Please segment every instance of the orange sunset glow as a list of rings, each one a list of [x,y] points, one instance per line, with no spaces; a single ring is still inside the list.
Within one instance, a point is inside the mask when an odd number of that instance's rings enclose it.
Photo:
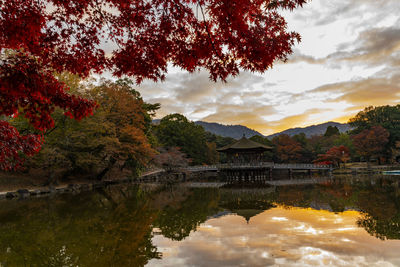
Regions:
[[[278,207],[263,212],[251,218],[248,224],[243,217],[234,214],[215,219],[210,219],[204,223],[184,241],[177,242],[158,235],[152,239],[163,254],[163,260],[151,260],[149,266],[176,266],[180,265],[203,266],[318,266],[322,265],[337,266],[399,266],[400,262],[398,256],[400,241],[383,241],[371,236],[362,228],[357,227],[356,221],[363,215],[356,211],[348,211],[338,214],[328,211],[298,208],[288,208]]]
[[[202,72],[189,74],[171,66],[166,82],[158,83],[146,82],[139,88],[146,101],[161,103],[161,109],[156,116],[160,118],[170,113],[180,113],[192,120],[200,120],[225,124],[242,124],[267,135],[293,127],[301,127],[329,121],[344,122],[367,106],[391,105],[399,103],[400,97],[400,7],[398,0],[371,1],[359,0],[340,0],[332,2],[319,0],[314,0],[293,12],[285,12],[284,15],[288,22],[289,29],[299,32],[303,40],[294,46],[294,52],[287,63],[276,62],[273,68],[263,74],[244,72],[237,76],[229,78],[227,83],[209,81],[208,73]]]

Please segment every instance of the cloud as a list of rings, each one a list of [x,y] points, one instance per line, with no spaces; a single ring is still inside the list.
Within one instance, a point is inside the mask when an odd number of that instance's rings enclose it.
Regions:
[[[284,14],[288,19],[289,29],[297,31],[302,35],[303,41],[294,48],[294,53],[285,64],[279,63],[271,70],[262,75],[242,71],[237,77],[230,77],[227,83],[209,81],[208,72],[202,71],[190,74],[171,67],[165,81],[160,83],[146,82],[138,88],[146,102],[161,102],[161,110],[157,113],[158,118],[177,112],[183,114],[192,120],[202,120],[227,124],[242,124],[267,134],[293,127],[301,127],[334,119],[342,121],[358,112],[366,106],[375,105],[397,104],[399,100],[400,84],[400,27],[400,7],[397,0],[339,0],[332,2],[321,0],[313,0],[302,8]]]
[[[327,59],[325,58],[316,58],[312,56],[308,55],[301,54],[299,51],[296,51],[295,53],[290,56],[287,62],[287,63],[291,64],[300,62],[304,62],[310,64],[323,64],[325,63]]]
[[[263,105],[256,106],[252,105],[231,105],[227,104],[225,105],[219,105],[217,109],[214,113],[202,118],[202,120],[210,122],[221,122],[225,124],[238,124],[245,125],[250,128],[255,129],[262,132],[262,133],[268,131],[269,127],[267,121],[262,117],[267,115],[274,114],[276,111],[273,106]]]
[[[338,0],[334,2],[328,2],[319,0],[315,5],[307,4],[310,6],[309,10],[306,14],[302,14],[301,9],[296,16],[297,19],[310,20],[310,16],[312,16],[312,21],[314,26],[325,26],[334,22],[354,18],[359,18],[358,22],[362,22],[365,27],[376,24],[389,14],[399,14],[400,8],[398,4],[398,0],[387,0],[383,1],[369,0]],[[367,14],[371,14],[368,21],[363,20]]]
[[[337,65],[344,61],[356,63],[363,63],[365,62],[373,66],[379,65],[390,66],[400,66],[400,28],[393,26],[395,27],[375,28],[369,29],[360,33],[358,37],[355,41],[342,43],[338,46],[338,50],[322,58],[318,58],[308,55],[303,54],[298,50],[290,57],[288,63],[292,63],[304,62],[308,64],[327,64],[331,67],[338,67]]]
[[[333,84],[325,85],[310,91],[308,93],[325,93],[327,92],[341,95],[328,101],[332,102],[337,102],[344,101],[351,104],[357,108],[361,109],[366,106],[374,105],[375,106],[397,104],[400,100],[400,74],[395,74],[394,76],[386,78],[384,77],[374,77],[362,80],[345,82]]]
[[[260,119],[257,115],[268,114],[272,111],[267,102],[272,98],[265,91],[265,87],[270,87],[275,85],[273,83],[265,82],[263,77],[248,72],[244,72],[234,78],[230,78],[227,83],[210,81],[206,72],[199,72],[193,74],[179,72],[170,74],[164,82],[158,83],[146,82],[138,88],[146,102],[157,102],[161,103],[161,109],[156,116],[161,117],[172,112],[178,112],[183,114],[194,120],[207,118],[215,120],[215,122],[230,123],[242,123],[248,121],[256,125],[260,125]],[[221,114],[216,114],[217,110]]]
[[[355,43],[345,43],[340,46],[342,50],[328,56],[328,59],[352,61],[353,62],[366,62],[372,65],[377,65],[379,64],[395,66],[399,64],[400,58],[400,28],[394,27],[388,27],[384,28],[374,28],[361,32]],[[342,51],[352,47],[356,47],[347,53]]]

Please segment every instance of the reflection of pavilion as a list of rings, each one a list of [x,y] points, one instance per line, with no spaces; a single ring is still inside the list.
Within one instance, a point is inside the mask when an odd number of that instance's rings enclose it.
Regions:
[[[248,224],[252,217],[257,215],[263,212],[276,206],[272,201],[272,195],[270,195],[274,193],[274,188],[252,189],[243,189],[221,188],[220,191],[221,194],[219,203],[219,207],[223,208],[245,218]]]
[[[253,217],[260,213],[264,212],[264,210],[248,209],[244,209],[240,210],[232,210],[233,213],[235,213],[240,216],[245,218],[247,223],[249,223],[251,217]]]

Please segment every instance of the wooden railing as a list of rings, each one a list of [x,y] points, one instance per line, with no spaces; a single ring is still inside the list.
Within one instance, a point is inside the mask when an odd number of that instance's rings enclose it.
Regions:
[[[187,171],[193,172],[208,171],[217,171],[218,169],[217,165],[206,165],[202,166],[202,165],[200,166],[192,166],[184,168]]]
[[[301,163],[296,163],[282,164],[270,162],[259,162],[255,163],[229,163],[213,165],[197,166],[186,167],[185,170],[190,172],[211,171],[223,170],[232,169],[250,169],[267,168],[276,169],[311,170],[329,170],[333,168],[331,165],[324,165]]]
[[[274,167],[274,163],[272,162],[257,162],[253,163],[231,163],[219,164],[217,165],[218,169],[226,169],[237,168],[241,168],[245,169],[247,168],[251,169],[256,168],[272,168]]]
[[[274,169],[313,169],[332,169],[332,166],[330,165],[309,164],[298,163],[282,164],[275,163],[274,165]]]

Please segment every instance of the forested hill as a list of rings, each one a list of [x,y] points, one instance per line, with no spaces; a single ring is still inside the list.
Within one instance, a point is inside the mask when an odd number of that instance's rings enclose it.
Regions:
[[[231,137],[236,139],[240,139],[244,133],[247,138],[257,135],[263,136],[262,134],[245,126],[241,125],[225,125],[217,123],[212,123],[201,121],[196,121],[195,123],[204,127],[205,130],[214,134],[225,137]],[[284,134],[291,136],[301,133],[304,133],[308,137],[315,135],[322,135],[325,133],[328,126],[337,127],[340,132],[345,132],[351,129],[350,125],[334,122],[327,122],[322,124],[314,125],[302,128],[291,128],[284,131],[267,136],[270,139],[277,135]],[[159,119],[155,119],[157,120],[153,120],[153,123],[159,123]]]
[[[240,139],[244,133],[246,137],[249,138],[255,135],[259,135],[262,136],[262,134],[245,126],[241,125],[225,125],[217,123],[212,123],[201,121],[196,121],[195,123],[202,126],[205,130],[214,134],[219,135],[225,137],[231,137],[236,139]]]
[[[308,137],[315,135],[323,135],[328,127],[329,126],[335,127],[335,125],[338,129],[340,133],[345,132],[351,129],[351,125],[334,122],[326,122],[326,123],[315,125],[310,126],[302,128],[298,127],[299,128],[291,128],[284,131],[267,136],[270,139],[277,135],[286,134],[290,136],[296,135],[297,134],[304,133]]]

